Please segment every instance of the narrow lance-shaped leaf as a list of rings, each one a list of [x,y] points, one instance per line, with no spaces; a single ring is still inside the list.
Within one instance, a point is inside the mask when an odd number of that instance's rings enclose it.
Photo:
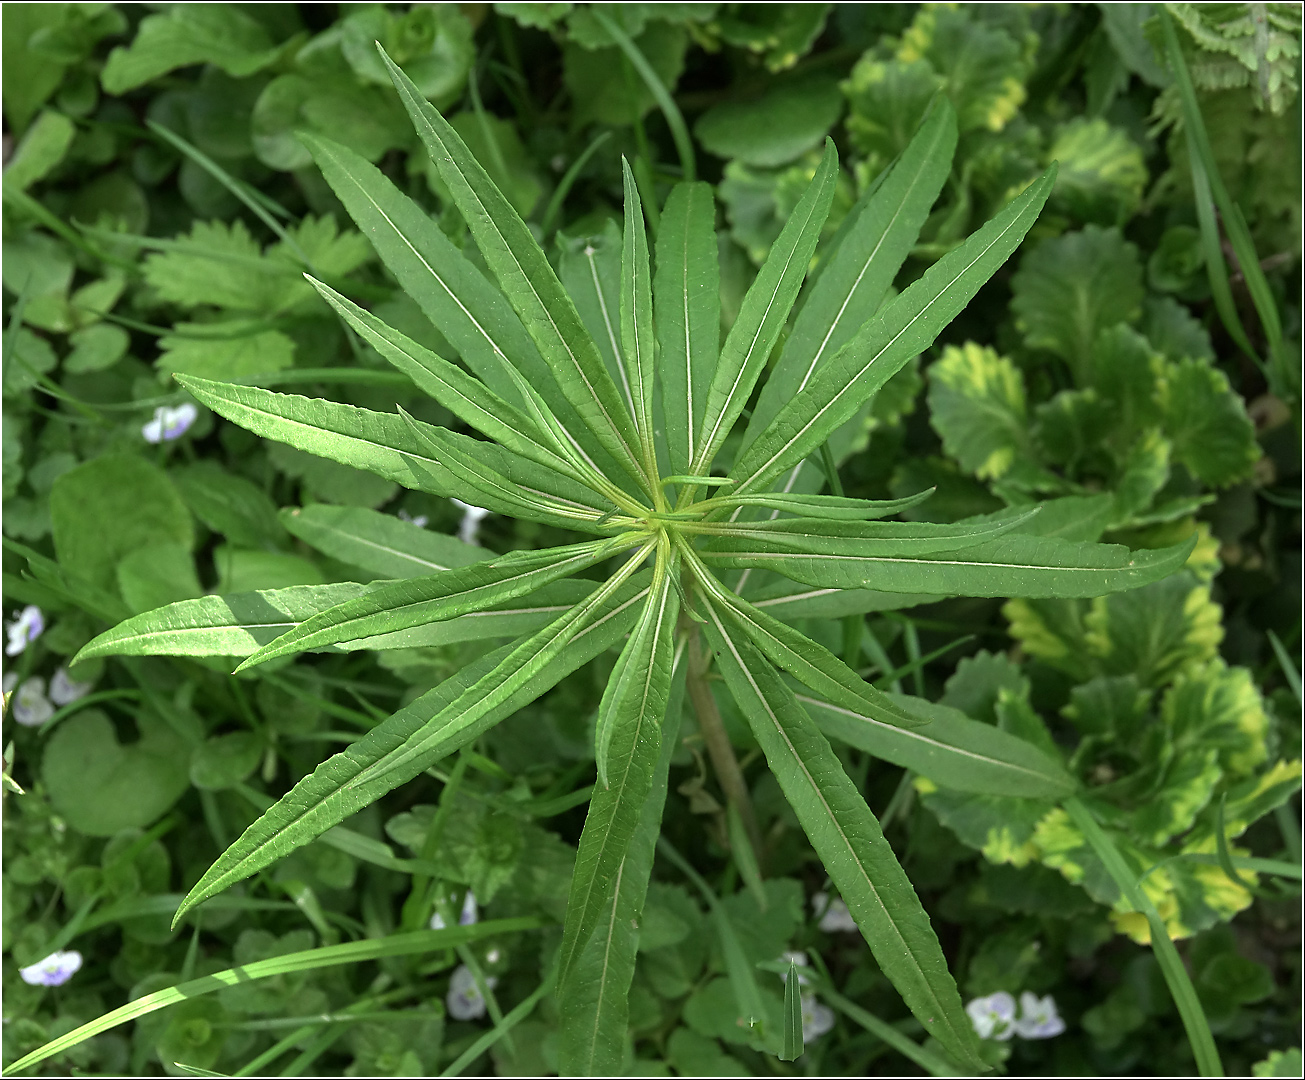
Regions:
[[[629,1012],[629,994],[634,975],[639,929],[664,810],[670,764],[677,750],[686,664],[683,640],[677,646],[659,754],[652,782],[627,852],[616,871],[611,896],[593,932],[570,966],[570,976],[560,992],[559,1061],[563,1075],[614,1075],[619,1072],[625,1049]]]
[[[671,467],[675,473],[688,473],[696,457],[707,392],[717,365],[720,331],[720,276],[712,187],[705,183],[680,183],[673,188],[664,208],[656,241],[656,270],[654,280],[654,308],[663,411]]]
[[[606,450],[646,488],[651,483],[641,470],[633,424],[596,347],[541,248],[513,208],[448,123],[377,44],[399,95],[432,159],[464,217],[482,255],[549,366],[561,390]]]
[[[886,695],[892,702],[907,705],[913,714],[931,722],[911,730],[886,723],[869,709],[852,704],[837,704],[800,690],[795,697],[828,736],[923,775],[943,787],[981,794],[1058,800],[1074,793],[1077,785],[1061,764],[1032,744],[994,726],[969,719],[957,710],[902,695]]]
[[[872,320],[816,371],[805,390],[785,404],[731,471],[739,494],[759,492],[783,471],[809,455],[912,357],[923,351],[1015,250],[1037,217],[1055,182],[1055,166],[952,252],[948,253],[891,303],[882,315]]]
[[[660,554],[647,604],[617,664],[600,705],[598,725],[599,782],[594,791],[580,843],[569,897],[559,964],[561,986],[566,984],[571,967],[608,906],[619,867],[625,858],[651,785],[660,747],[660,733],[669,691],[678,600],[669,575],[674,563],[668,551]]]
[[[641,201],[629,164],[622,158],[625,199],[625,207],[620,296],[621,356],[635,427],[646,469],[651,477],[657,472],[654,442],[653,400],[655,344],[650,259]]]
[[[399,405],[399,415],[419,441],[429,448],[430,456],[459,483],[464,500],[493,511],[574,528],[599,531],[596,523],[610,511],[603,510],[599,496],[525,459],[491,443],[468,439],[447,430],[420,423]],[[421,466],[414,464],[413,471],[420,474]]]
[[[974,1034],[929,919],[876,821],[822,734],[794,698],[791,691],[750,644],[734,639],[713,607],[708,607],[706,629],[726,682],[759,743],[785,795],[870,946],[877,962],[922,1024],[957,1060],[982,1069]]]
[[[551,582],[575,574],[610,554],[609,541],[594,542],[533,552],[516,552],[491,561],[383,585],[309,618],[244,661],[237,671],[292,653],[404,630],[448,619],[522,597]]]
[[[323,610],[364,594],[369,587],[353,583],[294,586],[281,589],[203,597],[182,601],[129,618],[93,639],[81,649],[72,663],[110,655],[246,656]]]
[[[376,168],[352,150],[311,133],[300,134],[328,182],[404,289],[457,350],[460,357],[488,387],[535,418],[540,429],[559,427],[567,432],[575,459],[602,473],[612,461],[585,427],[558,387],[524,327],[498,291],[452,243],[429,214],[400,191]]]
[[[1019,516],[979,523],[938,524],[925,522],[857,521],[796,518],[763,521],[696,525],[691,528],[710,538],[710,547],[704,550],[704,555],[741,551],[877,557],[906,557],[943,552],[955,552],[994,541],[998,537],[1018,528],[1038,511],[1036,507]]]
[[[478,737],[500,720],[539,695],[604,648],[629,624],[618,619],[647,590],[621,587],[647,552],[640,552],[585,602],[578,604],[537,633],[486,656],[375,727],[345,751],[330,758],[300,782],[226,850],[187,895],[176,916],[282,857],[423,771],[435,761]]]
[[[804,1051],[802,1014],[797,967],[795,960],[791,960],[785,982],[784,1007],[783,1051],[780,1056],[781,1060],[794,1061],[801,1057]]]
[[[458,417],[507,448],[544,466],[566,474],[581,483],[589,483],[589,477],[568,459],[566,447],[558,444],[550,431],[539,429],[534,420],[504,400],[478,380],[388,325],[311,276],[309,282],[378,353],[411,378],[415,384]]]
[[[882,723],[894,726],[915,727],[929,723],[930,717],[911,707],[911,698],[904,704],[891,698],[866,682],[829,651],[801,633],[758,609],[720,585],[690,551],[685,556],[700,587],[732,625],[740,630],[772,662],[824,697],[875,717]]]
[[[810,186],[790,216],[743,301],[740,310],[722,348],[709,390],[696,454],[688,472],[704,475],[741,412],[785,323],[805,276],[832,202],[838,170],[837,152],[831,139]]]
[[[742,443],[745,449],[767,427],[785,403],[803,391],[822,363],[833,356],[875,314],[916,239],[950,171],[957,138],[956,114],[946,96],[939,95],[929,114],[881,184],[860,201],[849,216],[851,221],[819,274],[799,312],[784,347],[759,396]]]
[[[453,345],[470,368],[497,393],[511,401],[519,394],[507,370],[516,366],[532,376],[547,375],[547,370],[519,320],[502,302],[502,296],[461,253],[428,213],[396,188],[382,172],[353,150],[308,131],[299,134],[330,186],[406,292]]]
[[[463,487],[426,448],[399,416],[332,402],[208,380],[193,376],[177,375],[176,380],[195,397],[218,414],[255,433],[338,462],[373,473],[411,488],[445,496],[459,492]],[[420,475],[413,467],[416,463],[424,467]]]
[[[50,1057],[122,1024],[170,1006],[230,987],[245,986],[258,979],[391,957],[420,957],[442,948],[450,948],[475,941],[540,928],[540,920],[530,917],[484,921],[476,925],[447,927],[439,930],[423,930],[302,950],[219,971],[141,996],[49,1042],[7,1067],[11,1071],[22,1071]],[[199,1075],[226,1075],[196,1070]]]
[[[732,496],[728,494],[696,504],[694,509],[710,511],[718,509],[727,511],[739,506],[758,507],[800,516],[830,520],[868,520],[893,516],[922,502],[932,495],[935,489],[930,488],[911,496],[892,500],[868,500],[831,495],[773,492],[755,495]]]
[[[359,507],[336,506],[320,503],[304,507],[288,508],[280,512],[279,519],[288,532],[329,557],[367,571],[381,578],[398,578],[431,573],[493,558],[494,553],[476,545],[468,544],[452,536],[428,530],[398,517]]]
[[[321,612],[364,594],[371,586],[344,583],[327,585],[295,586],[277,590],[205,597],[179,602],[128,619],[93,640],[77,655],[79,660],[111,655],[247,656]],[[525,601],[510,602],[437,622],[324,647],[330,651],[394,649],[444,645],[465,641],[512,637],[535,632],[589,595],[598,583],[565,580],[544,586]]]
[[[1162,578],[1182,566],[1194,546],[1194,540],[1165,549],[1132,551],[1122,546],[1071,542],[1051,538],[1011,534],[958,552],[913,557],[800,554],[778,554],[761,550],[701,553],[705,561],[718,565],[763,568],[818,588],[852,589],[865,588],[886,592],[993,597],[1021,596],[1055,598],[1090,597],[1137,587]]]

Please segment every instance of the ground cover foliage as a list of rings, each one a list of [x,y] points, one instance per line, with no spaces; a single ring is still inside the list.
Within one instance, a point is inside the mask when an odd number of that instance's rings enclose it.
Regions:
[[[44,1074],[401,1075],[587,1072],[677,1075],[1216,1072],[1299,1073],[1299,8],[1292,5],[56,5],[4,6],[4,585],[6,620],[4,1060]]]

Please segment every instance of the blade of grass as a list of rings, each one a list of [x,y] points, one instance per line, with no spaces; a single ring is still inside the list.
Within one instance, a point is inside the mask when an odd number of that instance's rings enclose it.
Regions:
[[[540,224],[542,234],[547,237],[553,230],[566,198],[578,178],[580,173],[591,158],[612,135],[612,131],[605,131],[595,137],[564,173],[547,205]]]
[[[1300,674],[1276,633],[1269,629],[1267,636],[1278,662],[1298,704],[1302,705],[1302,683]]]
[[[194,162],[235,196],[291,250],[316,277],[317,272],[311,259],[298,243],[249,189],[196,147],[158,122],[149,119],[146,124],[152,132]]]
[[[925,1049],[891,1025],[865,1010],[836,991],[827,979],[816,976],[814,972],[807,975],[819,993],[821,999],[910,1060],[933,1076],[942,1077],[964,1075],[947,1061]]]
[[[227,987],[277,975],[392,957],[411,955],[447,948],[493,936],[542,928],[546,922],[535,917],[523,917],[434,930],[427,930],[300,951],[222,971],[143,996],[47,1043],[10,1066],[8,1071],[15,1072],[26,1069],[107,1030],[182,1001],[205,995]]]
[[[1152,947],[1181,1017],[1201,1076],[1224,1076],[1222,1064],[1205,1014],[1190,978],[1161,918],[1119,850],[1086,806],[1078,798],[1072,797],[1063,801],[1062,805],[1133,908],[1144,914],[1150,927]]]
[[[441,1073],[441,1077],[458,1077],[463,1070],[510,1032],[512,1028],[529,1016],[541,999],[553,989],[557,969],[553,967],[536,990],[508,1013],[494,1027],[479,1038]]]
[[[667,122],[680,159],[684,180],[691,182],[696,179],[696,163],[692,142],[682,115],[665,85],[634,42],[609,18],[598,7],[591,7],[590,12],[617,44],[643,80],[657,102]]]
[[[1250,346],[1247,336],[1233,305],[1222,252],[1219,248],[1217,228],[1209,211],[1210,198],[1218,209],[1269,346],[1270,355],[1276,354],[1282,342],[1281,320],[1242,214],[1230,197],[1219,173],[1190,74],[1170,14],[1161,6],[1160,13],[1167,57],[1182,108],[1201,226],[1212,288],[1221,317],[1238,344],[1264,366]]]

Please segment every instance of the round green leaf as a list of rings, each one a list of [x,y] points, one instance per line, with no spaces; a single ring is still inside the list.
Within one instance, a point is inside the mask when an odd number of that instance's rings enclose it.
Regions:
[[[111,836],[123,829],[148,826],[169,809],[189,786],[188,750],[184,741],[163,721],[142,713],[135,718],[140,738],[129,744],[120,743],[113,723],[101,709],[89,708],[62,722],[51,735],[42,759],[41,776],[54,806],[73,828],[88,836]]]
[[[189,512],[164,472],[142,458],[125,454],[108,454],[87,462],[58,477],[51,490],[50,505],[56,554],[61,564],[71,572],[107,589],[115,587],[115,568],[121,558],[144,546],[172,542],[188,550],[194,547],[194,526]]]
[[[262,754],[262,741],[253,732],[237,732],[210,738],[195,748],[191,756],[189,773],[191,781],[196,787],[207,790],[221,790],[231,787],[247,778],[257,766]]]
[[[750,165],[772,167],[788,163],[819,144],[838,119],[842,109],[843,99],[834,80],[818,79],[771,86],[762,96],[750,101],[729,101],[713,106],[696,123],[694,131],[703,146],[717,156],[741,160]]]

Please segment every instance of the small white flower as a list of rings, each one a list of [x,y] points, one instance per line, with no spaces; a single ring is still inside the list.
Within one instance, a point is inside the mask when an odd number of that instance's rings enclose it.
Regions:
[[[490,949],[486,955],[486,961],[491,964],[496,964],[502,959],[502,952],[496,947]]]
[[[1021,1015],[1014,1025],[1016,1033],[1024,1039],[1041,1039],[1054,1037],[1066,1031],[1066,1025],[1059,1015],[1053,997],[1049,995],[1039,998],[1031,992],[1025,991],[1020,996]]]
[[[480,524],[490,511],[464,502],[455,498],[451,501],[463,511],[463,516],[459,528],[459,539],[468,544],[478,545],[478,535]]]
[[[446,1004],[450,1015],[456,1020],[472,1020],[482,1018],[487,1010],[487,1003],[470,969],[465,965],[460,965],[453,973],[446,999]],[[498,982],[493,976],[485,978],[488,988],[492,989]]]
[[[82,953],[73,950],[55,952],[33,965],[20,969],[20,975],[24,982],[30,985],[52,987],[64,984],[81,968],[83,961]]]
[[[49,696],[55,704],[61,706],[69,704],[83,697],[93,689],[94,684],[93,680],[84,682],[72,680],[64,667],[59,667],[50,681]]]
[[[10,671],[4,674],[0,689],[2,689],[4,694],[8,694],[15,689],[18,684],[20,677],[19,672],[15,671]]]
[[[22,653],[30,643],[40,636],[45,627],[43,614],[36,605],[28,605],[22,611],[15,614],[15,619],[6,625],[6,632],[8,639],[5,649],[6,655],[14,656]]]
[[[1015,1022],[1016,1006],[1014,998],[1008,992],[1000,991],[989,996],[972,1000],[966,1007],[966,1011],[970,1018],[977,1034],[984,1039],[992,1038],[1001,1041],[1009,1040],[1015,1032]]]
[[[811,1042],[831,1030],[835,1022],[835,1014],[832,1009],[818,1002],[814,994],[803,994],[800,999],[801,1003],[802,1032],[804,1042]]]
[[[186,432],[197,418],[198,414],[196,406],[188,401],[174,408],[163,406],[156,408],[153,419],[142,426],[141,431],[146,441],[155,444],[176,439]]]
[[[465,895],[458,922],[462,926],[474,925],[478,920],[478,905],[473,892],[469,888]],[[437,912],[431,917],[430,928],[434,930],[444,929],[446,925],[441,915]]]
[[[14,720],[25,726],[37,727],[49,720],[56,710],[45,694],[45,680],[38,676],[33,676],[22,683],[10,701],[10,712]]]
[[[414,516],[410,514],[404,509],[399,509],[397,513],[398,518],[404,521],[415,525],[420,528],[425,528],[429,520],[426,515],[418,515]]]
[[[829,899],[828,894],[820,892],[814,895],[812,899],[813,912],[819,916],[819,929],[826,932],[859,932],[859,928],[852,917],[846,903],[839,898]]]

